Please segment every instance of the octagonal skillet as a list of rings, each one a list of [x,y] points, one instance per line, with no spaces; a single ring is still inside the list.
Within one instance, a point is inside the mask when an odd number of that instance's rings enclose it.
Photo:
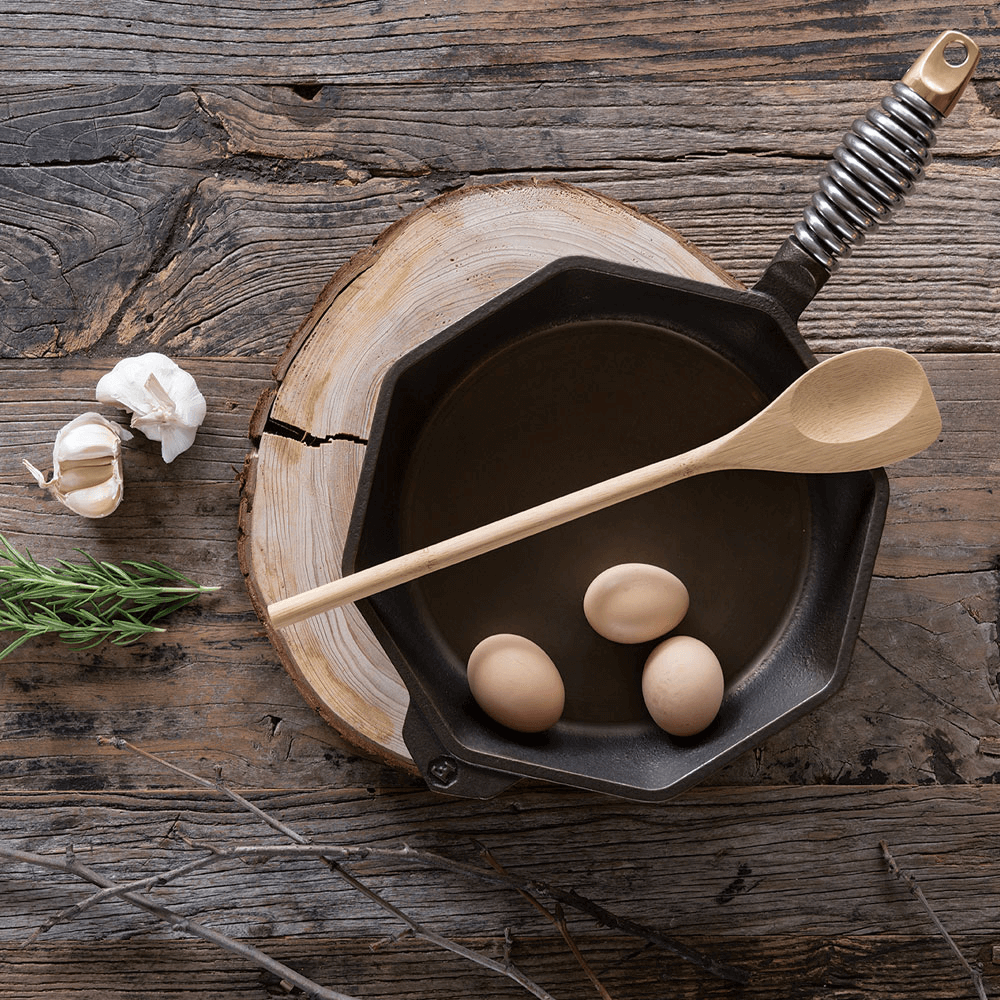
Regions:
[[[411,703],[402,735],[431,789],[485,798],[524,776],[637,799],[660,800],[681,791],[829,697],[844,681],[870,581],[889,493],[884,471],[871,472],[816,476],[745,472],[715,473],[661,489],[415,580],[387,590],[341,595],[337,603],[355,599],[409,689]],[[957,32],[944,32],[925,52],[886,98],[845,136],[802,219],[752,290],[738,291],[582,258],[556,261],[400,359],[382,384],[344,557],[346,575],[710,440],[754,415],[816,361],[797,331],[796,319],[866,230],[888,217],[924,172],[937,126],[961,95],[979,56],[976,44]],[[703,639],[717,652],[726,672],[726,695],[717,720],[698,737],[675,740],[656,728],[642,706],[637,677],[653,643],[625,646],[603,640],[587,627],[579,605],[588,582],[609,564],[632,561],[666,565],[687,583],[692,605],[682,630]],[[516,734],[486,717],[471,700],[463,663],[477,641],[494,632],[523,633],[545,649],[564,672],[568,700],[562,721],[543,734]],[[333,605],[320,588],[268,609],[278,627]],[[965,48],[960,66],[947,61],[945,49]]]

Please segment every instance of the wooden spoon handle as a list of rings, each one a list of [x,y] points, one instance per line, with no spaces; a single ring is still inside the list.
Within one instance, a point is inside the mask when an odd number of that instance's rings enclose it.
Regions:
[[[715,462],[730,434],[685,453],[609,479],[358,572],[274,603],[267,608],[272,626],[281,628],[317,614],[363,598],[493,550],[685,478],[722,468]]]

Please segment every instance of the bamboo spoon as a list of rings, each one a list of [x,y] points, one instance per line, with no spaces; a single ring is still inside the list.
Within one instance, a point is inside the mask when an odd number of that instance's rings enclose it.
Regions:
[[[268,616],[277,629],[412,580],[677,481],[705,473],[727,469],[748,469],[813,474],[868,470],[909,457],[929,446],[940,433],[941,420],[931,389],[920,363],[906,353],[897,349],[875,347],[852,350],[829,359],[808,370],[766,408],[733,431],[685,453],[618,476],[269,605]]]

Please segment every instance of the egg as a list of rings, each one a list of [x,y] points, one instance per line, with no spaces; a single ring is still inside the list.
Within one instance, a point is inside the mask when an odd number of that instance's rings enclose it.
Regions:
[[[473,697],[482,710],[494,720],[511,729],[527,733],[541,732],[555,724],[561,716],[565,700],[565,689],[560,673],[552,660],[541,647],[529,639],[515,634],[502,633],[489,636],[477,644],[469,656],[467,678]]]
[[[584,596],[583,609],[588,622],[601,636],[619,643],[638,643],[652,640],[664,635],[676,627],[688,611],[689,595],[684,583],[671,572],[658,566],[641,563],[624,563],[607,568],[591,582]]]
[[[678,635],[666,639],[653,649],[646,661],[641,679],[642,693],[646,706],[655,723],[669,734],[682,737],[695,735],[703,730],[713,721],[721,706],[724,692],[724,675],[718,658],[705,643],[693,637]]]

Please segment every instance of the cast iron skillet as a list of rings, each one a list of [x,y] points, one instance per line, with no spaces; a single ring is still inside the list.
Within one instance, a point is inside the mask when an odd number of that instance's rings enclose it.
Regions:
[[[664,488],[361,601],[359,606],[408,687],[411,703],[403,730],[407,746],[430,787],[458,795],[491,796],[525,775],[637,799],[660,800],[687,787],[830,696],[844,681],[866,596],[887,504],[888,486],[883,470],[834,476],[807,476],[741,471],[713,473]],[[889,215],[929,163],[935,128],[970,76],[977,49],[972,41],[948,31],[933,44],[887,98],[846,136],[805,215],[752,290],[732,290],[598,261],[572,258],[556,261],[399,360],[382,384],[344,559],[348,574],[711,440],[757,412],[816,361],[797,331],[796,319],[865,230]],[[666,566],[686,581],[692,609],[677,631],[702,638],[717,652],[726,673],[726,697],[710,729],[692,739],[672,739],[653,725],[642,703],[638,679],[652,643],[625,647],[597,636],[582,617],[582,597],[589,581],[608,565],[636,561]],[[568,696],[562,721],[542,735],[518,734],[491,721],[474,705],[465,680],[465,661],[478,640],[498,631],[526,635],[548,652],[562,672]],[[966,64],[952,70],[942,53],[958,39],[967,49]]]

